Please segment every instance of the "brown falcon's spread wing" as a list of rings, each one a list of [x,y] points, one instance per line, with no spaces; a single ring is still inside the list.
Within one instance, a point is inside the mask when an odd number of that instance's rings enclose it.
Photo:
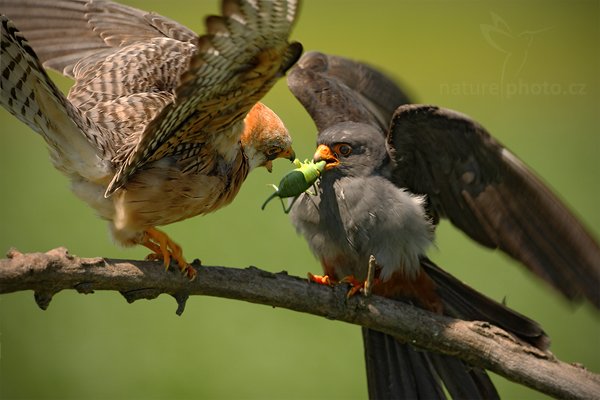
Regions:
[[[165,17],[106,0],[0,0],[0,11],[11,19],[28,40],[45,67],[52,68],[70,77],[74,77],[73,68],[77,62],[90,56],[97,58],[104,57],[118,48],[140,41],[147,41],[153,38],[166,37],[185,42],[191,42],[197,38],[196,34],[184,26]]]
[[[222,16],[212,16],[206,19],[207,34],[198,38],[196,54],[190,60],[188,69],[181,75],[179,84],[175,92],[175,101],[169,104],[146,126],[139,142],[124,162],[106,191],[107,196],[124,185],[128,178],[146,163],[158,160],[175,152],[185,152],[189,142],[206,141],[206,136],[215,137],[233,128],[236,124],[240,123],[254,104],[259,101],[274,84],[294,63],[303,49],[299,43],[288,43],[288,38],[298,12],[298,0],[259,1],[239,0],[224,0],[222,4]],[[234,129],[234,135],[241,135],[241,129]]]
[[[389,78],[377,70],[365,64],[353,61],[342,57],[329,55],[317,52],[305,53],[288,75],[287,79],[289,88],[308,112],[314,121],[319,132],[340,122],[350,121],[367,123],[379,126],[382,132],[386,132],[393,113],[398,106],[410,102],[407,95]]]
[[[484,128],[466,116],[449,110],[423,105],[404,105],[397,110],[392,121],[388,141],[395,164],[392,179],[398,186],[409,188],[412,192],[427,195],[431,212],[435,218],[445,217],[479,243],[490,248],[498,248],[520,261],[537,275],[550,283],[571,300],[583,296],[600,308],[600,248],[594,239],[557,196],[520,160],[490,136]]]

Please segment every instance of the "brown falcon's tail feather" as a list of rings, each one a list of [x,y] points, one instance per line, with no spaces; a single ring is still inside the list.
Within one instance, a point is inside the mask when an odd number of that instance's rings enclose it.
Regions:
[[[451,398],[478,398],[493,399],[499,397],[492,382],[484,370],[470,366],[457,358],[417,350],[413,346],[399,342],[391,336],[367,329],[363,329],[363,336],[368,383],[369,397],[373,399],[446,399],[445,389]],[[443,314],[458,319],[485,321],[500,327],[522,340],[543,350],[548,348],[549,340],[542,328],[536,322],[481,294],[444,271],[425,257],[421,262],[423,270],[435,284],[437,293],[443,305]]]

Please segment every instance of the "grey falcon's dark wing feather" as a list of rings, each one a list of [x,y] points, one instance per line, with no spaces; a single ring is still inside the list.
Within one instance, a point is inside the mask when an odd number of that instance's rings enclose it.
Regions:
[[[119,48],[136,42],[149,40],[153,38],[166,37],[189,43],[198,37],[195,33],[181,24],[162,16],[106,0],[0,0],[0,12],[8,16],[26,37],[45,67],[51,68],[69,77],[74,77],[73,69],[77,62],[90,56],[103,58],[111,52]]]
[[[373,68],[361,63],[338,57],[317,53],[309,53],[304,55],[288,75],[288,86],[310,114],[320,131],[346,121],[365,123],[377,128],[384,136],[394,111],[400,105],[408,102],[408,98],[393,81]],[[393,337],[368,329],[363,330],[369,398],[414,398],[445,399],[444,385],[448,388],[448,392],[457,398],[498,398],[493,384],[484,371],[469,366],[461,361],[420,351],[397,341]],[[322,215],[314,205],[320,202],[321,197],[304,194],[295,204],[291,217],[294,224],[298,224],[300,219],[318,225]]]
[[[308,112],[316,124],[318,131],[322,131],[329,127],[341,122],[349,121],[366,123],[379,126],[382,132],[387,131],[392,114],[399,105],[410,103],[408,97],[391,79],[368,65],[337,56],[328,55],[317,52],[309,52],[304,54],[288,74],[288,87]]]
[[[445,217],[479,243],[490,248],[498,248],[521,262],[534,273],[548,282],[570,299],[587,298],[600,309],[600,249],[596,241],[556,195],[521,161],[489,135],[485,129],[468,117],[450,110],[424,105],[407,105],[399,108],[394,115],[388,138],[389,151],[396,163],[392,179],[398,186],[406,188],[415,193],[427,195],[431,212],[435,218]]]

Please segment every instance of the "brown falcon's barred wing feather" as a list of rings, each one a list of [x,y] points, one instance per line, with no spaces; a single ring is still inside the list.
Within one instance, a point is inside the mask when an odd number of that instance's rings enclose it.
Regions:
[[[352,121],[378,125],[383,133],[387,131],[392,116],[397,107],[403,104],[411,103],[408,96],[398,87],[394,81],[377,70],[365,64],[350,60],[342,57],[329,55],[317,52],[310,52],[303,55],[296,65],[290,72],[287,79],[289,88],[302,104],[314,121],[319,132],[340,122]]]
[[[25,37],[6,16],[0,15],[1,28],[0,75],[0,104],[21,121],[43,136],[49,145],[50,155],[55,167],[69,176],[81,176],[90,181],[104,181],[112,175],[112,166],[103,156],[109,151],[104,143],[98,139],[101,135],[100,128],[92,121],[87,118],[69,102],[48,76]]]
[[[54,69],[69,77],[74,77],[73,67],[81,60],[91,56],[95,59],[103,58],[119,48],[136,42],[147,41],[153,38],[166,37],[189,43],[198,37],[194,32],[182,25],[165,17],[106,0],[0,0],[0,11],[11,19],[28,40],[45,67]]]
[[[500,249],[521,262],[536,274],[548,282],[570,299],[588,298],[596,307],[600,306],[600,247],[579,221],[539,178],[516,157],[491,137],[487,131],[468,117],[458,113],[432,106],[407,105],[399,108],[393,118],[388,140],[392,156],[396,163],[392,179],[398,186],[409,188],[413,193],[427,194],[434,217],[446,217],[473,239],[487,247]]]
[[[126,183],[128,178],[146,163],[160,159],[176,152],[185,151],[187,144],[195,141],[206,142],[208,137],[214,137],[232,129],[236,124],[241,122],[251,108],[295,62],[303,50],[299,43],[288,43],[288,39],[298,11],[298,2],[290,0],[266,1],[224,0],[222,4],[223,15],[209,17],[206,22],[207,33],[197,39],[197,52],[191,59],[187,71],[182,74],[180,83],[175,92],[175,101],[167,105],[146,127],[137,145],[121,166],[104,195],[109,196]],[[233,129],[234,135],[241,135],[241,129]]]

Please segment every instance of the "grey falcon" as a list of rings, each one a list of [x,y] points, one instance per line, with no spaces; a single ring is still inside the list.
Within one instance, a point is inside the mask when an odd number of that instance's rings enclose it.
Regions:
[[[373,67],[343,58],[312,52],[304,55],[288,75],[288,86],[312,117],[318,130],[317,145],[314,161],[327,161],[315,194],[303,193],[291,209],[291,221],[322,265],[325,275],[312,278],[321,283],[345,281],[352,283],[351,293],[362,287],[366,279],[370,257],[374,255],[377,267],[372,293],[407,302],[431,311],[460,319],[486,321],[501,327],[522,340],[545,350],[550,340],[537,323],[476,291],[445,272],[425,255],[434,241],[435,227],[445,217],[482,246],[498,249],[515,259],[571,300],[585,299],[600,308],[600,248],[583,225],[528,167],[499,143],[480,125],[464,114],[434,106],[413,104],[392,80]],[[420,351],[385,334],[368,329],[363,329],[369,397],[373,399],[446,398],[444,389],[454,398],[498,398],[498,393],[485,371],[455,358]]]

